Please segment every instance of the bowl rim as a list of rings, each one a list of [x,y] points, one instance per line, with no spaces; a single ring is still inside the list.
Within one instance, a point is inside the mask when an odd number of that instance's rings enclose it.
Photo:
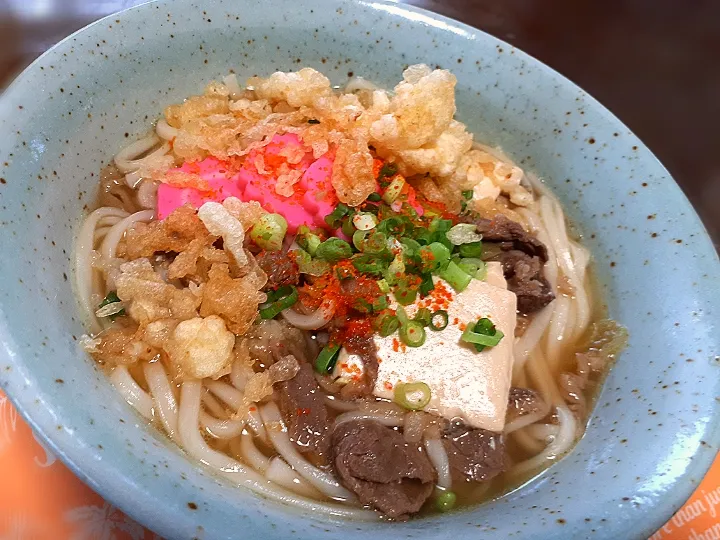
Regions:
[[[56,441],[46,417],[48,413],[29,413],[31,400],[19,392],[5,394],[24,420],[48,448],[79,478],[107,501],[149,529],[155,530],[156,523],[148,523],[142,516],[148,515],[147,508],[156,502],[144,489],[134,486],[133,498],[122,492],[128,487],[121,474],[91,475],[80,463],[83,457],[82,451]],[[633,132],[611,111],[585,90],[559,72],[523,50],[491,34],[455,19],[410,4],[400,4],[395,0],[321,0],[331,5],[351,4],[372,7],[377,5],[391,7],[393,15],[406,17],[408,13],[427,21],[443,22],[441,31],[446,32],[453,28],[467,35],[475,35],[513,50],[562,84],[582,93],[590,106],[605,117],[623,127],[634,136]],[[29,75],[60,49],[70,43],[79,35],[100,27],[110,20],[131,12],[138,12],[155,5],[173,6],[173,0],[147,0],[103,17],[77,30],[55,44],[37,58],[15,77],[0,96],[0,105],[10,95],[21,89]],[[696,488],[696,484],[677,480],[661,500],[651,508],[655,519],[642,530],[636,530],[637,534],[648,537],[659,529],[685,502]],[[682,198],[696,221],[703,240],[714,246],[712,238],[682,189],[660,161],[641,139],[638,144],[648,150],[648,159],[654,161],[658,170],[665,173],[668,182],[678,188],[677,196]],[[10,349],[11,343],[3,342],[0,348],[0,356],[13,366],[23,368],[2,375],[0,388],[4,389],[19,376],[25,365],[20,355],[15,356]],[[707,472],[715,456],[696,454],[693,458],[693,466]],[[712,419],[720,419],[720,403],[712,398]],[[4,321],[4,313],[0,304],[0,336],[9,334]],[[161,530],[171,538],[173,531],[164,522]],[[720,276],[720,260],[716,250],[714,264]],[[716,442],[720,441],[720,431],[715,431]],[[15,135],[6,135],[11,141]],[[593,410],[589,423],[595,415]],[[0,115],[4,109],[0,106]]]

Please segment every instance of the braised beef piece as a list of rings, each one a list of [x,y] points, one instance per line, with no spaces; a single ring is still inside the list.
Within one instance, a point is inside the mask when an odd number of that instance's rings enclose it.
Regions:
[[[496,244],[502,251],[496,258],[503,264],[504,274],[508,282],[508,289],[516,294],[518,302],[518,312],[525,314],[532,313],[541,309],[551,302],[555,297],[550,285],[543,275],[543,263],[549,258],[546,246],[532,235],[525,231],[521,225],[498,213],[492,220],[481,218],[471,219],[483,237],[483,242]]]
[[[300,275],[297,264],[291,255],[279,251],[275,252],[263,251],[256,256],[256,260],[261,268],[268,275],[268,281],[264,290],[274,290],[285,285],[296,285],[299,283]]]
[[[369,505],[391,518],[404,519],[410,514],[417,512],[432,493],[436,480],[436,472],[424,449],[419,445],[406,443],[401,433],[374,421],[348,421],[336,427],[332,436],[333,450],[333,465],[342,484],[356,494],[361,503]]]
[[[284,420],[289,430],[290,437],[301,453],[314,452],[321,455],[327,453],[329,442],[329,422],[327,410],[321,390],[314,376],[313,369],[310,364],[302,362],[299,371],[294,378],[282,383],[280,394],[280,405]]]
[[[548,255],[546,246],[536,238],[524,230],[522,226],[501,214],[497,214],[492,220],[481,218],[473,220],[477,227],[478,232],[482,234],[484,242],[491,242],[498,243],[501,248],[505,251],[514,250],[519,250],[531,256],[537,256],[544,262],[548,260]]]
[[[509,392],[508,405],[506,416],[506,424],[521,416],[539,411],[543,408],[544,404],[542,399],[536,391],[526,388],[512,387]]]
[[[372,394],[377,378],[379,365],[376,347],[372,335],[351,334],[343,344],[348,353],[358,355],[362,359],[364,370],[362,380],[358,381],[352,381],[345,385],[340,392],[341,399],[350,400],[365,396],[368,396]]]
[[[453,422],[445,432],[443,438],[443,444],[447,452],[452,476],[476,482],[483,482],[489,480],[505,470],[507,465],[504,441],[502,434],[481,429],[471,428],[459,422]]]
[[[518,311],[525,314],[532,313],[541,309],[550,303],[555,297],[550,284],[544,276],[541,260],[538,256],[531,256],[521,250],[510,250],[500,254],[499,259],[503,266],[504,275],[508,283],[508,289],[517,295]]]

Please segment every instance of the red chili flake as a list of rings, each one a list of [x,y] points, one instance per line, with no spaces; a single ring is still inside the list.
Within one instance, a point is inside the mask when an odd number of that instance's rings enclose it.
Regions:
[[[384,384],[385,389],[389,391],[393,390],[393,384],[387,381]]]
[[[250,406],[249,409],[249,411],[253,412],[257,411],[257,408],[254,406]]]
[[[393,338],[392,346],[394,352],[398,352],[400,347],[400,343],[397,338]]]

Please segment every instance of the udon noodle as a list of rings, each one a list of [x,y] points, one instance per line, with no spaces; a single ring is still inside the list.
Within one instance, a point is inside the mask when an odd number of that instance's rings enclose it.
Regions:
[[[393,512],[363,499],[364,493],[337,471],[337,431],[370,422],[402,435],[406,444],[419,448],[432,466],[434,494],[441,510],[481,502],[510,491],[567,454],[583,433],[596,389],[624,341],[623,329],[602,317],[602,304],[594,292],[590,270],[591,255],[571,231],[561,205],[542,180],[525,173],[498,149],[474,143],[462,124],[453,120],[454,97],[449,111],[440,98],[422,95],[424,85],[439,84],[439,95],[454,76],[415,65],[406,71],[405,80],[391,94],[361,79],[352,80],[343,91],[333,91],[322,75],[312,70],[251,80],[244,89],[232,74],[184,104],[169,108],[150,134],[119,151],[102,176],[100,205],[85,218],[76,240],[75,259],[77,296],[88,331],[82,345],[107,369],[110,380],[125,400],[191,456],[231,482],[271,499],[326,515],[362,520],[406,516],[407,511]],[[201,173],[191,164],[214,158],[234,173],[253,157],[257,172],[269,167],[270,157],[259,153],[280,136],[300,138],[313,160],[334,154],[332,186],[349,208],[360,207],[376,188],[377,168],[369,191],[362,186],[364,159],[393,165],[392,178],[403,178],[430,207],[462,216],[468,206],[480,217],[505,216],[542,244],[548,253],[542,271],[548,287],[546,306],[519,314],[514,337],[509,334],[513,390],[501,433],[480,432],[499,437],[506,451],[497,471],[459,480],[447,441],[450,418],[404,407],[366,392],[347,395],[353,384],[320,371],[310,382],[318,390],[335,448],[316,454],[298,446],[283,407],[287,385],[332,344],[341,301],[325,292],[316,304],[301,302],[268,318],[258,318],[258,311],[272,307],[272,290],[249,231],[263,213],[245,214],[255,207],[222,213],[228,202],[211,207],[218,224],[230,214],[241,230],[218,234],[203,220],[216,239],[194,249],[196,267],[201,253],[217,262],[176,277],[178,261],[188,253],[171,245],[143,258],[130,254],[160,215],[159,185],[208,192]],[[185,324],[197,320],[195,340],[211,321],[230,336],[226,363],[207,374],[173,361],[172,336]],[[256,278],[246,295],[255,299],[228,314],[219,307],[206,313],[206,295],[219,274],[213,264],[225,265],[227,284]],[[435,115],[437,138],[410,142],[412,126],[399,126],[397,134],[386,134],[404,107],[414,107],[416,115]],[[304,157],[289,150],[283,155],[289,165],[278,173],[276,191],[291,195],[300,178],[293,167]],[[502,258],[508,242],[487,245],[480,266]],[[302,232],[299,228],[295,237],[288,233],[277,254],[298,253]],[[145,274],[128,275],[128,265],[143,260]],[[308,265],[305,280],[310,284],[322,274]],[[214,338],[213,358],[219,357],[220,338]],[[344,158],[347,176],[335,172]],[[141,287],[135,295],[126,292],[134,286]],[[368,225],[361,218],[356,232]],[[462,166],[466,177],[456,181]],[[442,144],[457,146],[441,152]],[[241,320],[236,313],[251,313]]]

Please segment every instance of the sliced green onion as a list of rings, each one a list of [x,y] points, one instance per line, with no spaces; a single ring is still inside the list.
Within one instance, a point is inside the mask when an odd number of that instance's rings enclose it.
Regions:
[[[375,326],[378,332],[381,337],[386,337],[391,335],[395,333],[400,327],[400,323],[397,316],[393,315],[389,313],[381,314],[375,321]]]
[[[349,279],[351,279],[353,276],[352,272],[347,268],[343,266],[336,266],[335,269],[336,274],[339,280],[342,281]]]
[[[405,408],[411,410],[418,410],[428,405],[431,399],[432,395],[430,387],[425,382],[415,382],[413,383],[400,383],[395,386],[393,399],[396,403]]]
[[[361,254],[353,257],[352,262],[353,266],[360,272],[376,275],[381,275],[387,269],[387,263],[374,254]]]
[[[478,242],[482,241],[482,235],[477,232],[477,226],[474,224],[461,223],[452,227],[446,234],[447,237],[454,246]]]
[[[388,283],[393,284],[397,283],[399,279],[405,272],[405,265],[401,254],[397,254],[388,267],[386,274],[386,279]]]
[[[409,257],[416,255],[422,247],[420,243],[413,239],[408,237],[401,237],[399,240],[405,249],[405,255]]]
[[[387,241],[388,237],[385,233],[377,231],[373,231],[370,235],[366,240],[363,245],[363,252],[373,254],[382,252],[387,250]]]
[[[314,363],[315,370],[319,373],[324,374],[330,373],[333,369],[338,358],[341,347],[340,345],[332,345],[328,344],[320,352]]]
[[[98,306],[98,311],[102,308],[108,305],[117,303],[122,301],[117,295],[116,291],[110,291]],[[122,316],[126,313],[124,308],[123,308],[107,316],[113,322],[117,317]]]
[[[446,233],[451,229],[452,225],[452,221],[447,219],[437,218],[436,216],[431,222],[428,230],[432,233],[439,232]]]
[[[384,310],[388,308],[389,304],[388,303],[388,297],[385,295],[381,295],[376,298],[373,302],[372,307],[372,311],[376,313]]]
[[[469,324],[461,336],[461,340],[474,345],[476,349],[479,353],[487,347],[495,347],[505,335],[487,318],[483,318],[474,324]]]
[[[341,230],[347,237],[352,237],[356,229],[353,223],[352,219],[353,215],[349,215],[349,216],[343,219],[341,226]]]
[[[382,196],[382,200],[388,204],[392,204],[396,200],[400,194],[406,183],[403,177],[395,177],[385,191]]]
[[[353,246],[359,251],[363,251],[365,241],[370,231],[358,230],[353,233],[352,240]]]
[[[456,291],[461,292],[468,286],[472,279],[472,277],[460,268],[457,264],[452,261],[450,261],[446,267],[437,274],[452,286]]]
[[[413,237],[419,244],[424,245],[429,245],[432,241],[432,234],[428,229],[420,227],[416,227],[413,232]]]
[[[339,238],[331,237],[320,244],[317,248],[315,256],[319,259],[332,263],[351,257],[353,253],[351,246],[345,241]]]
[[[325,221],[332,229],[336,229],[340,227],[342,218],[349,214],[351,210],[348,206],[340,202],[335,208],[329,215],[325,217]]]
[[[267,251],[278,251],[282,248],[283,242],[288,226],[287,222],[281,214],[268,213],[262,215],[254,225],[250,233],[250,237],[255,244]]]
[[[419,288],[419,292],[422,298],[426,296],[434,289],[434,282],[431,274],[427,273],[422,275],[422,281]]]
[[[387,177],[391,177],[397,173],[397,166],[392,163],[385,163],[382,167],[379,172],[378,180]]]
[[[397,280],[397,284],[394,295],[398,303],[403,306],[406,306],[414,303],[417,297],[418,289],[415,282],[411,281],[406,277],[402,277]]]
[[[409,320],[408,316],[405,310],[402,306],[397,306],[396,311],[396,315],[401,326],[402,327],[406,326],[408,324]]]
[[[432,330],[437,331],[442,331],[448,326],[449,322],[449,316],[447,310],[438,310],[431,314],[429,326]]]
[[[284,310],[295,304],[298,300],[298,290],[293,286],[283,286],[269,294],[268,297],[271,303],[260,309],[259,312],[262,319],[273,319]]]
[[[378,193],[372,193],[367,197],[367,201],[374,202],[378,202],[382,200],[381,195]]]
[[[425,327],[430,325],[432,315],[431,311],[427,308],[420,308],[415,315],[412,320],[421,324]]]
[[[390,292],[390,287],[388,283],[385,279],[378,279],[377,282],[378,286],[381,291],[381,292],[386,293],[386,294]]]
[[[459,246],[459,254],[463,257],[469,257],[478,258],[482,256],[483,252],[483,246],[482,242],[475,242],[464,244]]]
[[[421,323],[414,321],[409,321],[408,323],[400,328],[400,335],[401,341],[410,347],[420,347],[425,343],[426,337],[426,331]]]
[[[373,214],[369,212],[359,212],[352,217],[352,222],[356,229],[362,231],[367,231],[372,229],[376,227],[378,221],[377,217]]]
[[[322,242],[321,238],[317,235],[311,232],[309,228],[305,225],[301,225],[297,231],[296,240],[297,244],[311,255],[315,254],[317,248]]]
[[[487,266],[485,262],[476,258],[468,258],[466,259],[462,259],[457,262],[458,267],[476,279],[483,280],[486,278],[487,272]]]
[[[406,224],[405,220],[398,216],[393,216],[383,220],[378,224],[377,229],[379,232],[384,233],[390,236],[400,237],[405,232]]]
[[[466,201],[472,199],[473,195],[473,190],[465,190],[461,192],[461,194],[462,198]]]
[[[453,509],[456,503],[457,498],[455,493],[451,491],[445,491],[438,496],[435,502],[436,508],[441,512],[447,512]]]
[[[297,248],[291,251],[295,255],[295,259],[300,273],[316,276],[322,275],[326,273],[330,270],[330,264],[324,261],[313,259],[308,252],[301,248]]]
[[[443,266],[451,258],[451,252],[446,246],[438,242],[434,242],[426,246],[421,247],[418,253],[420,258],[423,270],[428,271],[433,271]]]

